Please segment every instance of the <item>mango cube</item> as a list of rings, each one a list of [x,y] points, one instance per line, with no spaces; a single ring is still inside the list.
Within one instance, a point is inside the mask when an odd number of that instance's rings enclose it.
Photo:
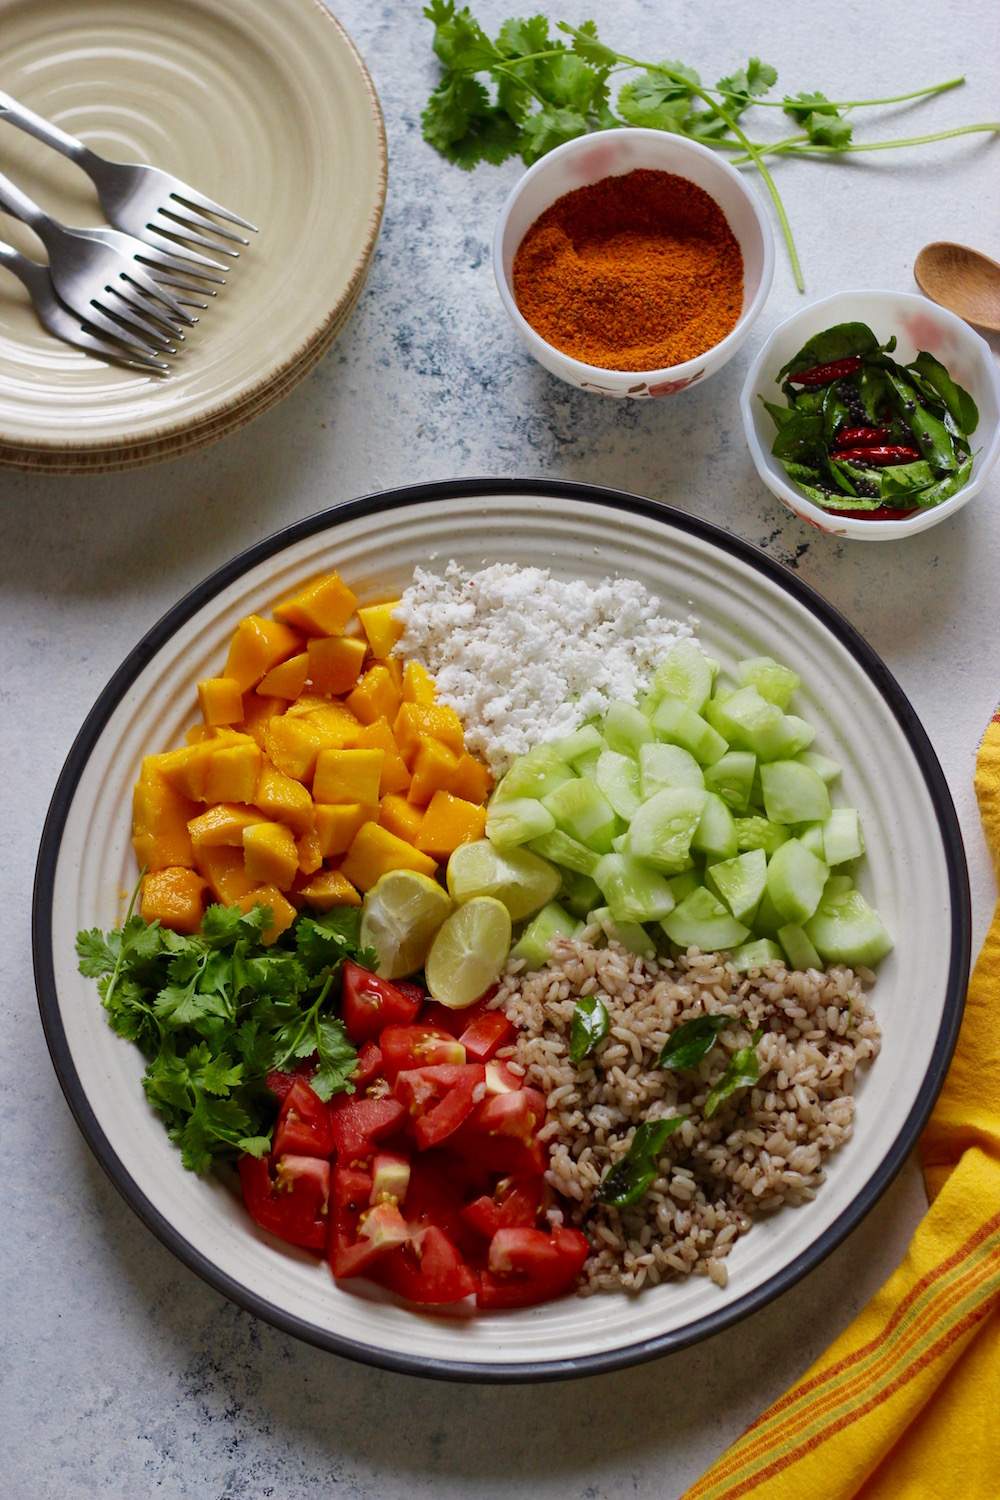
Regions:
[[[373,655],[378,660],[384,660],[389,657],[393,647],[403,634],[403,624],[392,617],[400,602],[399,598],[385,603],[360,608],[357,612]]]
[[[450,790],[459,771],[460,757],[438,740],[428,738],[421,741],[416,755],[412,760],[412,777],[408,795],[411,802],[424,807],[438,790]]]
[[[225,676],[236,680],[242,692],[246,692],[257,685],[269,670],[296,652],[301,643],[298,635],[285,624],[256,615],[250,615],[240,622],[232,638],[225,667]]]
[[[316,692],[322,694],[335,695],[349,692],[357,681],[366,653],[366,643],[359,638],[343,636],[328,636],[311,639],[308,644],[309,679]]]
[[[154,758],[145,760],[133,794],[133,821],[132,840],[139,865],[153,871],[172,866],[191,867],[194,863],[192,843],[187,824],[196,811],[196,804],[175,789],[151,763]]]
[[[275,822],[259,822],[243,830],[244,857],[247,876],[254,885],[274,885],[283,890],[290,888],[298,872],[299,856],[295,840],[289,828],[283,824]]]
[[[254,805],[271,819],[285,824],[298,836],[308,832],[315,826],[312,799],[307,789],[299,782],[281,772],[265,761],[261,771],[254,797]]]
[[[342,632],[353,614],[357,604],[357,597],[335,571],[329,575],[309,585],[295,595],[276,606],[274,612],[276,618],[309,634],[320,635],[336,635]]]
[[[182,748],[146,758],[144,764],[155,768],[175,791],[192,801],[204,801],[209,762],[215,742],[212,738]]]
[[[264,733],[264,749],[269,759],[281,772],[301,782],[307,782],[312,778],[317,757],[325,742],[320,729],[307,718],[278,715],[269,720]]]
[[[406,792],[410,784],[410,773],[400,754],[387,719],[379,719],[359,730],[351,743],[354,748],[381,749],[384,753],[379,785],[380,797],[390,793]]]
[[[361,826],[373,816],[372,809],[359,803],[328,804],[316,803],[314,808],[315,818],[315,831],[319,841],[321,853],[324,858],[337,856],[347,851]]]
[[[433,679],[421,663],[415,660],[411,660],[406,663],[403,673],[402,694],[403,701],[423,705],[429,705],[435,703],[436,697]]]
[[[415,843],[423,816],[423,809],[415,805],[403,796],[396,794],[389,794],[382,797],[379,812],[379,823],[390,832],[409,843]]]
[[[206,881],[190,868],[170,867],[147,874],[143,880],[140,909],[142,919],[148,923],[158,920],[161,926],[180,933],[190,934],[196,932],[201,925]]]
[[[308,882],[301,885],[297,893],[307,904],[316,909],[325,911],[337,906],[349,905],[354,906],[360,905],[360,898],[355,888],[341,872],[336,870],[324,870],[314,875]]]
[[[368,822],[363,825],[356,836],[341,867],[343,875],[362,891],[369,890],[383,874],[395,869],[411,869],[433,877],[436,870],[436,861],[374,822]]]
[[[300,873],[310,875],[321,868],[323,861],[323,853],[318,832],[315,828],[308,833],[303,835],[297,840],[298,868]]]
[[[252,883],[247,876],[242,849],[224,846],[198,845],[195,850],[196,867],[207,882],[214,900],[227,905],[235,904],[251,889]]]
[[[464,751],[464,735],[461,722],[454,710],[446,706],[434,704],[426,705],[404,702],[400,708],[393,726],[394,734],[404,759],[409,766],[419,750],[421,741],[429,738],[439,740],[457,755]]]
[[[487,767],[466,752],[461,755],[451,783],[446,789],[465,800],[477,803],[485,802],[492,788],[492,778]]]
[[[242,690],[236,679],[228,677],[216,677],[201,680],[196,687],[204,723],[211,726],[236,724],[243,719]]]
[[[262,695],[275,697],[288,700],[298,699],[308,680],[309,661],[307,652],[301,652],[280,663],[265,674],[258,685],[257,691]]]
[[[277,697],[263,697],[252,691],[243,696],[243,716],[240,728],[252,737],[262,749],[267,723],[275,714],[282,714],[285,709],[285,701]]]
[[[379,787],[385,754],[382,749],[323,749],[318,756],[313,784],[315,801],[326,803],[359,803],[371,807],[378,805]]]
[[[483,838],[485,833],[486,815],[485,808],[459,798],[446,791],[436,791],[423,816],[415,843],[416,848],[441,860],[446,859],[459,844]]]
[[[387,665],[380,662],[367,671],[347,700],[348,707],[363,724],[372,724],[382,717],[389,721],[395,718],[401,703],[400,692]]]
[[[242,849],[243,841],[243,830],[261,819],[258,811],[234,804],[220,803],[189,820],[187,827],[193,846],[236,847]]]
[[[297,914],[295,908],[276,887],[265,885],[247,892],[236,903],[245,913],[259,906],[266,906],[271,914],[271,921],[261,934],[261,941],[266,946],[273,944],[294,922]]]
[[[209,756],[202,799],[207,802],[252,803],[254,798],[262,760],[262,751],[251,738],[247,737],[239,743],[225,743],[220,746],[213,745]]]
[[[343,703],[321,700],[321,706],[311,709],[306,716],[307,722],[319,729],[322,735],[324,748],[343,748],[352,744],[362,725],[354,715]]]

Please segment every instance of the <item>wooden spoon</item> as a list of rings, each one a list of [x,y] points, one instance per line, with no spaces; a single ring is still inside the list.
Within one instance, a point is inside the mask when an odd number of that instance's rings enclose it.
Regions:
[[[996,332],[1000,332],[1000,264],[980,252],[960,244],[948,242],[932,242],[920,251],[914,264],[914,276],[921,289],[930,299],[947,308],[969,323]]]

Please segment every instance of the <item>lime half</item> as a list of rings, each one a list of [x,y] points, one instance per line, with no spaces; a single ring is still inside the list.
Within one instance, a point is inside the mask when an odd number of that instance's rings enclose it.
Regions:
[[[434,999],[449,1008],[464,1009],[480,998],[498,978],[510,948],[512,929],[511,917],[505,905],[494,897],[475,897],[463,904],[448,917],[435,936],[425,962],[425,976],[429,992]]]
[[[477,897],[493,897],[505,906],[513,920],[522,920],[555,898],[562,879],[554,866],[527,849],[515,848],[501,853],[486,839],[459,845],[450,857],[447,869],[448,890],[458,905]]]
[[[423,965],[435,935],[453,908],[449,895],[430,877],[414,871],[398,870],[385,873],[365,895],[360,932],[361,946],[373,948],[377,955],[377,974],[389,979],[400,978],[418,971]]]

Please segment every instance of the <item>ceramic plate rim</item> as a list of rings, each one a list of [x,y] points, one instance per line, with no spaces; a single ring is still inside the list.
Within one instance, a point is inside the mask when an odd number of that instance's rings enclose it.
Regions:
[[[63,1093],[88,1146],[126,1202],[160,1241],[210,1286],[247,1311],[309,1344],[392,1372],[475,1383],[510,1384],[589,1376],[652,1360],[720,1332],[775,1299],[820,1263],[865,1216],[896,1176],[918,1136],[940,1091],[958,1037],[971,958],[971,904],[964,848],[954,804],[938,759],[911,703],[879,656],[839,611],[801,579],[749,543],[696,516],[628,492],[570,481],[506,478],[460,478],[375,492],[302,518],[245,549],[190,590],[138,642],[102,690],[74,740],[53,792],[41,839],[33,889],[32,940],[36,992],[45,1039]],[[93,1112],[71,1055],[59,1014],[52,937],[54,881],[65,821],[81,776],[109,718],[133,681],[182,625],[234,580],[295,542],[347,522],[425,502],[515,494],[601,505],[687,532],[731,554],[793,596],[846,646],[875,686],[909,743],[933,804],[947,869],[950,906],[950,957],[941,1020],[928,1065],[909,1114],[879,1166],[844,1211],[809,1247],[740,1299],[681,1328],[612,1350],[567,1359],[529,1360],[510,1367],[396,1353],[348,1339],[287,1312],[223,1273],[155,1208],[125,1168]]]

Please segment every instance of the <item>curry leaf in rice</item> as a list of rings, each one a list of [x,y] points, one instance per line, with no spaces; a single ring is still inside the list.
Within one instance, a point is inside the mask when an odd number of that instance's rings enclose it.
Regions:
[[[679,1115],[670,1118],[644,1122],[637,1127],[627,1152],[605,1174],[597,1194],[599,1201],[615,1207],[624,1208],[636,1203],[644,1196],[655,1180],[659,1155],[668,1139],[684,1122],[684,1117]]]
[[[702,1015],[683,1024],[672,1033],[659,1056],[659,1066],[668,1069],[688,1070],[696,1067],[710,1052],[720,1032],[736,1018],[729,1015]]]
[[[739,1089],[753,1086],[759,1079],[759,1060],[756,1048],[763,1034],[761,1030],[755,1030],[751,1043],[733,1054],[724,1073],[715,1086],[709,1091],[703,1111],[705,1119],[711,1118],[723,1102]]]
[[[571,1026],[569,1054],[572,1062],[579,1063],[593,1051],[607,1036],[609,1028],[608,1012],[602,997],[598,995],[589,995],[580,998],[576,1005]]]

